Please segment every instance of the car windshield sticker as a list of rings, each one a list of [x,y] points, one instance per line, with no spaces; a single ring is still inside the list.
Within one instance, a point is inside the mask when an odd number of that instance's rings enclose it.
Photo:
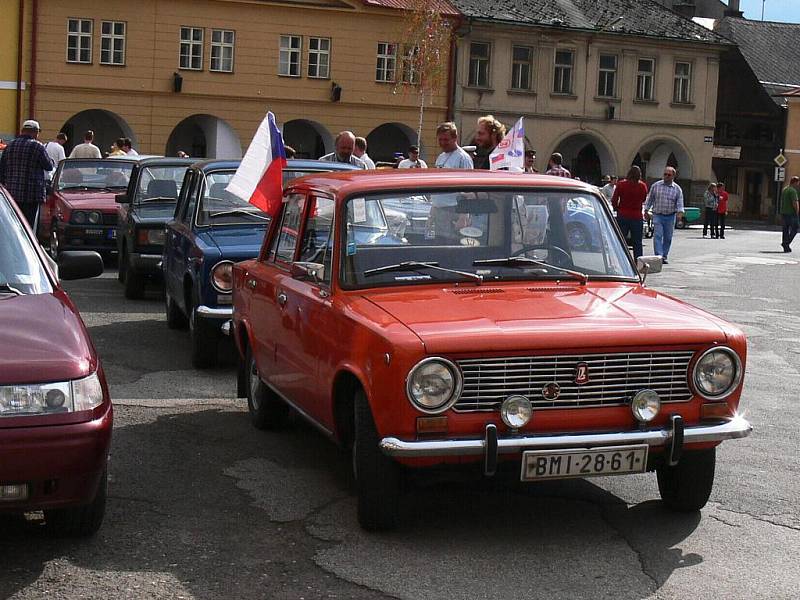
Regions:
[[[353,215],[354,223],[363,223],[367,221],[366,206],[366,200],[363,198],[357,198],[353,200]]]

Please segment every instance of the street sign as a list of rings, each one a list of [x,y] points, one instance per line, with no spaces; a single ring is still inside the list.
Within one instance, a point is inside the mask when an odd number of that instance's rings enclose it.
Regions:
[[[786,169],[783,167],[775,167],[774,172],[774,181],[777,182],[784,182],[785,180],[785,173]]]
[[[704,143],[713,143],[713,136],[704,136]]]
[[[783,153],[781,152],[774,158],[774,162],[778,167],[782,167],[786,164],[787,160],[787,159]]]
[[[712,156],[714,158],[718,158],[739,160],[741,155],[741,146],[726,146],[716,145],[713,147]]]

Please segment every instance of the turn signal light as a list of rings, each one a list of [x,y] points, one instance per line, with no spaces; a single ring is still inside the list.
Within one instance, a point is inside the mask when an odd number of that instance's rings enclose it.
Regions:
[[[417,417],[417,433],[422,434],[447,433],[448,429],[448,418],[445,416],[441,416],[437,417]]]
[[[715,402],[713,403],[704,403],[701,407],[701,419],[726,418],[732,416],[730,406],[725,402]]]

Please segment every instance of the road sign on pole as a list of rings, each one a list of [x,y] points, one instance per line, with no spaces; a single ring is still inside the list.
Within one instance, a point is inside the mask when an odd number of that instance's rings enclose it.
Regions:
[[[774,162],[777,166],[778,167],[782,167],[786,164],[787,160],[787,159],[783,153],[782,149],[781,152],[774,158]]]
[[[785,180],[785,173],[786,169],[783,167],[775,167],[774,172],[774,181],[777,182],[784,182]]]

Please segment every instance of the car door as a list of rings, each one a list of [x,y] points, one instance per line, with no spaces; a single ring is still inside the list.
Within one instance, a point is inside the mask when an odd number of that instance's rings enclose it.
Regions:
[[[175,217],[168,225],[166,230],[164,260],[165,285],[170,296],[183,310],[188,315],[189,308],[185,305],[185,295],[183,291],[183,278],[187,268],[187,252],[188,240],[191,235],[192,221],[197,198],[196,183],[200,178],[198,173],[193,170],[188,170],[185,176],[175,211]]]

